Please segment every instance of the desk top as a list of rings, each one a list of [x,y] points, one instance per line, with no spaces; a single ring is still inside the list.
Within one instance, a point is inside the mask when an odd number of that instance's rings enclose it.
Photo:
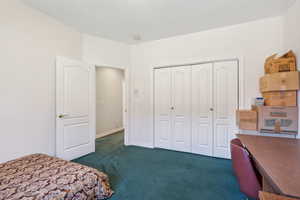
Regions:
[[[273,194],[265,192],[259,192],[259,196],[260,200],[295,200],[297,199],[281,196],[280,196]]]
[[[238,138],[242,141],[243,145],[246,147],[253,157],[258,166],[263,172],[263,174],[274,187],[284,195],[294,197],[300,197],[300,140],[296,139],[281,138],[249,135],[237,134]]]

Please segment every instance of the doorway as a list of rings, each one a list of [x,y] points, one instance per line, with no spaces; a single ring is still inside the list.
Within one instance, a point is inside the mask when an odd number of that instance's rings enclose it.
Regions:
[[[125,70],[118,68],[96,66],[96,71],[96,131],[96,138],[101,138],[113,134],[120,132],[124,132],[125,124],[126,100],[125,93]]]

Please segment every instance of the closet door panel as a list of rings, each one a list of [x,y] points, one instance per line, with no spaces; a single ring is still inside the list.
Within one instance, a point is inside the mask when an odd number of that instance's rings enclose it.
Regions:
[[[155,147],[170,149],[171,147],[171,112],[170,108],[171,104],[171,71],[168,67],[164,69],[156,69],[155,72],[155,128]]]
[[[172,68],[172,108],[171,106],[172,112],[172,149],[179,151],[191,152],[191,119],[190,114],[191,108],[190,110],[191,104],[190,99],[191,81],[191,67],[176,67]]]
[[[191,93],[192,101],[192,152],[195,153],[210,156],[212,156],[213,144],[212,114],[211,107],[212,109],[212,85],[213,67],[212,63],[207,63],[209,64],[196,65],[192,67],[192,95]]]
[[[219,62],[214,64],[214,150],[214,157],[230,158],[230,141],[233,137],[235,129],[236,131],[235,122],[235,112],[238,107],[238,66],[236,61],[229,61],[225,62]]]

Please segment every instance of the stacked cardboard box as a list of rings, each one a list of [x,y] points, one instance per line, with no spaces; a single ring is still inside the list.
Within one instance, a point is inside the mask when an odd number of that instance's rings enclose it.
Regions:
[[[258,114],[256,110],[239,110],[236,112],[237,124],[237,125],[240,129],[245,130],[257,130],[257,128]]]
[[[267,59],[265,65],[265,71],[266,75],[260,78],[260,90],[265,100],[265,106],[259,107],[258,110],[258,129],[263,132],[280,133],[293,134],[297,134],[298,128],[298,117],[297,96],[297,92],[300,87],[300,75],[296,67],[296,58],[293,52],[291,51],[278,58],[275,54]]]
[[[294,51],[289,51],[289,52],[279,57],[277,56],[279,55],[275,54],[267,58],[265,64],[265,74],[269,74],[282,72],[297,71],[296,66],[296,58],[294,53],[292,52]]]
[[[258,127],[261,132],[272,133],[294,134],[297,134],[298,128],[298,107],[292,106],[294,107],[289,107],[269,106],[259,106],[258,109]]]
[[[264,91],[263,96],[265,100],[265,105],[268,106],[297,106],[297,91],[276,91],[274,92],[265,92]]]
[[[299,90],[299,73],[296,68],[296,59],[295,55],[291,50],[289,52],[278,58],[276,58],[277,54],[274,55],[266,59],[265,66],[265,73],[267,74],[260,79],[260,90],[262,93],[262,95],[265,99],[265,106],[297,106],[297,90]]]
[[[297,90],[299,90],[299,72],[295,71],[291,72],[285,72],[270,74],[268,74],[264,76],[260,79],[260,90],[265,100],[265,105],[268,106],[297,106]]]
[[[246,110],[237,110],[237,118],[240,129],[247,130],[253,130],[257,127],[259,131],[275,133],[280,133],[297,134],[298,128],[298,117],[297,96],[297,92],[300,88],[300,75],[296,67],[296,58],[293,52],[291,51],[279,57],[276,54],[266,59],[265,66],[265,76],[260,78],[260,91],[265,99],[264,106],[252,107],[252,110],[244,111]],[[256,122],[256,126],[254,124],[255,118],[257,119]],[[245,112],[249,113],[245,118]],[[256,117],[254,116],[253,112],[257,113]],[[250,120],[253,126],[249,126]],[[248,117],[252,116],[251,120]]]

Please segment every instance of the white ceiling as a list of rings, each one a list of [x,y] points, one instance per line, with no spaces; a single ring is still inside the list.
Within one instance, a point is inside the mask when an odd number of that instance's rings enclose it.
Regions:
[[[146,41],[153,40],[211,29],[224,26],[242,23],[263,18],[281,15],[295,0],[22,0],[27,4],[42,11],[43,12],[58,19],[66,24],[74,27],[78,30],[82,32],[95,35],[113,40],[129,43],[133,43],[137,42],[133,38],[141,38],[141,41]]]

